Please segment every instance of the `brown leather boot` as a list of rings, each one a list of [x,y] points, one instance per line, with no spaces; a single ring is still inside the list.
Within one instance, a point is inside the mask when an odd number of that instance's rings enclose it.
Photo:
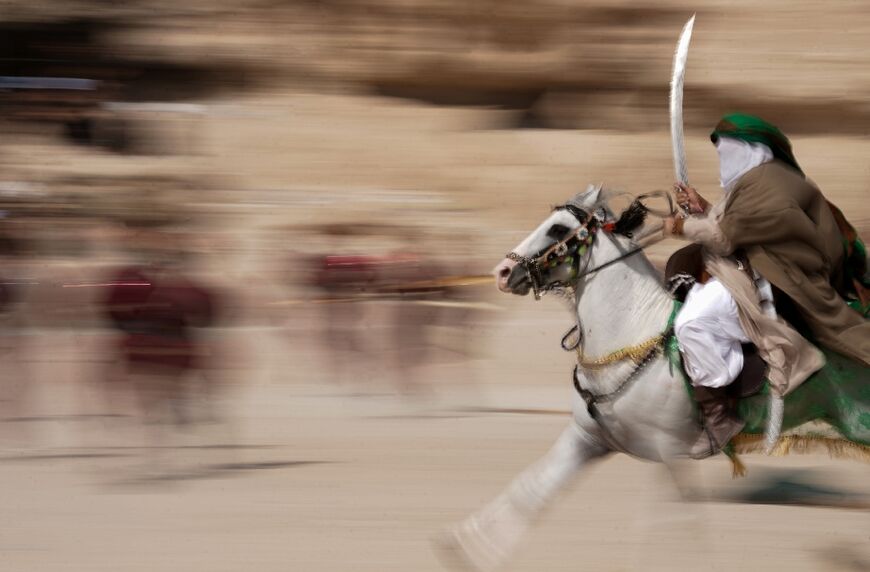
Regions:
[[[703,415],[703,430],[699,438],[690,451],[690,456],[695,459],[702,459],[716,454],[735,436],[744,428],[745,422],[738,418],[734,412],[729,398],[726,393],[726,388],[710,388],[697,385],[694,389],[694,395]]]

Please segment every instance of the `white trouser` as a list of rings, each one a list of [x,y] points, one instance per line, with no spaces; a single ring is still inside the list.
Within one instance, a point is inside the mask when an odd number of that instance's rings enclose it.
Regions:
[[[749,342],[739,320],[737,307],[731,295],[719,281],[713,278],[702,284],[696,283],[690,291],[675,321],[674,329],[684,360],[686,369],[694,385],[716,388],[731,384],[743,368],[743,356],[741,344]]]

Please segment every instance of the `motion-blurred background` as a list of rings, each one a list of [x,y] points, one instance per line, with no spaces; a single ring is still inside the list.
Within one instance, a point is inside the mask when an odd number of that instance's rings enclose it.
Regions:
[[[738,110],[763,115],[790,136],[803,169],[867,237],[870,226],[870,4],[850,1],[667,1],[313,0],[161,1],[0,0],[0,491],[5,507],[0,536],[0,570],[298,570],[437,570],[425,539],[490,496],[520,468],[545,450],[567,418],[571,358],[556,343],[571,321],[560,304],[499,296],[484,275],[558,203],[593,182],[636,194],[672,184],[667,97],[673,47],[684,21],[698,12],[686,78],[685,115],[690,179],[706,197],[718,198],[716,154],[706,135],[722,114]],[[651,494],[654,471],[624,458],[606,473],[600,470],[542,530],[516,570],[568,570],[582,556],[602,570],[694,569],[661,540],[622,529]],[[747,508],[713,510],[730,534],[711,562],[728,562],[728,544],[742,543],[748,569],[857,570],[870,565],[867,513],[790,507],[838,536],[825,542],[776,513],[753,514],[780,525],[743,530]],[[854,484],[867,468],[814,459],[765,462],[770,467],[838,467],[838,477]],[[649,251],[658,264],[679,244],[665,240]],[[784,548],[778,553],[754,537],[761,529]],[[725,467],[711,460],[708,480],[718,484]],[[594,528],[579,543],[565,528]],[[602,520],[621,533],[618,539],[601,531]]]

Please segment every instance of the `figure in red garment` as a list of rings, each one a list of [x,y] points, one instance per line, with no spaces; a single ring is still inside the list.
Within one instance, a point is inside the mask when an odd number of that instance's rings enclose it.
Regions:
[[[443,300],[444,289],[434,284],[442,273],[433,261],[412,250],[393,252],[383,259],[385,286],[387,291],[397,297],[392,305],[392,349],[394,354],[395,374],[398,392],[407,396],[424,396],[432,392],[425,382],[427,368],[433,356],[433,329],[442,322],[443,308],[431,303]]]
[[[206,344],[198,339],[198,330],[212,324],[215,308],[215,297],[208,289],[186,276],[184,254],[173,242],[172,236],[149,236],[144,262],[119,269],[109,282],[105,305],[109,321],[119,333],[117,344],[127,379],[132,386],[146,419],[161,422],[170,421],[180,425],[190,422],[189,374],[206,366],[209,354]],[[136,238],[143,238],[140,232]]]

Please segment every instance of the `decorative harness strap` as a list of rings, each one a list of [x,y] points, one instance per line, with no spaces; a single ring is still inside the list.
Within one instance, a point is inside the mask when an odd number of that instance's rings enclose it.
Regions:
[[[649,354],[652,350],[662,346],[667,336],[668,332],[664,332],[639,344],[616,350],[596,359],[587,359],[582,348],[578,345],[576,350],[578,355],[578,362],[581,367],[585,369],[597,369],[626,359],[630,359],[637,363],[642,362]]]
[[[595,394],[580,385],[580,369],[585,368],[581,350],[577,348],[580,344],[580,339],[578,335],[577,344],[572,347],[567,344],[567,340],[578,327],[574,327],[563,337],[562,347],[568,351],[577,350],[579,360],[573,371],[572,378],[573,386],[585,403],[590,417],[597,423],[604,441],[615,450],[625,453],[631,454],[618,440],[603,421],[601,413],[598,408],[599,403],[612,401],[621,395],[644,368],[649,363],[654,359],[659,352],[667,348],[670,341],[673,337],[673,326],[680,303],[675,303],[664,332],[640,344],[613,352],[593,362],[602,362],[613,363],[629,357],[635,361],[636,365],[623,382],[613,391],[603,394]]]
[[[566,351],[577,351],[578,362],[574,369],[572,377],[574,387],[586,404],[590,416],[598,425],[605,440],[616,450],[627,452],[604,424],[597,403],[615,400],[625,390],[638,375],[666,346],[671,337],[676,311],[676,306],[670,316],[665,329],[662,333],[639,344],[617,350],[597,359],[586,359],[583,353],[579,323],[563,336],[561,344]],[[620,233],[630,238],[634,229],[640,225],[648,212],[662,216],[672,216],[675,212],[672,199],[666,192],[658,191],[636,198],[617,221],[608,220],[604,208],[591,214],[570,203],[555,208],[571,212],[580,224],[579,228],[542,251],[531,256],[524,256],[514,252],[507,253],[507,258],[516,262],[525,269],[536,299],[540,298],[542,291],[547,291],[543,282],[542,267],[548,267],[550,256],[565,257],[569,251],[568,243],[575,240],[579,242],[577,249],[586,249],[591,245],[598,230]],[[595,394],[580,385],[580,369],[597,369],[626,359],[634,360],[635,366],[624,381],[614,390],[605,394]],[[592,269],[578,267],[575,280],[591,274],[643,251],[643,247],[637,247]],[[660,214],[653,211],[644,205],[640,200],[661,194],[669,201],[669,212]],[[576,331],[577,341],[570,344],[569,339]]]
[[[598,420],[597,403],[612,401],[627,389],[631,383],[644,368],[648,364],[666,347],[673,334],[673,326],[680,304],[675,303],[664,331],[660,334],[639,344],[615,351],[595,360],[586,360],[580,347],[579,338],[573,347],[566,345],[566,341],[574,331],[578,329],[576,325],[563,337],[562,348],[568,350],[576,350],[578,357],[578,363],[575,367],[572,377],[573,384],[579,395],[583,398],[592,417]],[[636,363],[635,367],[615,390],[604,394],[595,394],[579,385],[579,369],[595,369],[630,358]]]

